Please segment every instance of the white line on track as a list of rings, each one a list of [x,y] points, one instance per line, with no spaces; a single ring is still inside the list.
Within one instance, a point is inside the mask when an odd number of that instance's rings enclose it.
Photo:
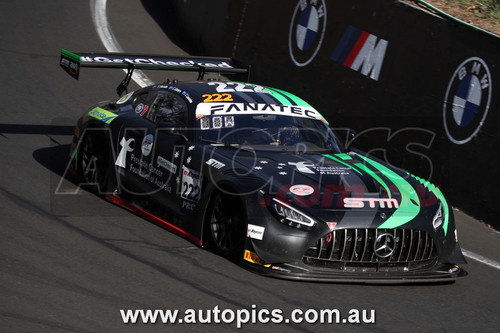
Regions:
[[[500,263],[482,256],[475,253],[462,248],[462,252],[464,256],[468,258],[489,266],[498,270],[500,270]]]
[[[107,0],[91,0],[90,3],[91,9],[91,13],[95,28],[103,44],[108,52],[123,52],[123,50],[113,34],[107,18],[106,8]],[[462,253],[468,258],[489,266],[498,270],[500,270],[500,263],[477,254],[462,248]],[[134,71],[132,78],[140,87],[152,85],[154,83],[141,71]]]
[[[115,37],[111,29],[108,21],[106,12],[107,0],[91,0],[90,2],[92,19],[96,30],[103,44],[108,52],[123,52],[122,48]],[[149,86],[154,83],[141,71],[135,70],[132,79],[141,87]],[[123,70],[126,72],[128,70]]]

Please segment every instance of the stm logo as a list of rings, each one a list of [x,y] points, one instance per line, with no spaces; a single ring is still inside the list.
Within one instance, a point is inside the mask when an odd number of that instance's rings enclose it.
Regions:
[[[289,50],[292,61],[298,66],[305,66],[312,61],[321,47],[326,27],[326,6],[324,0],[300,0],[295,9],[291,22],[289,30]]]
[[[344,208],[364,208],[367,201],[370,208],[376,208],[378,203],[381,208],[399,208],[399,204],[397,200],[393,198],[344,198]]]
[[[445,130],[449,139],[456,144],[463,144],[469,142],[479,131],[483,124],[488,112],[492,95],[492,88],[491,75],[487,65],[481,58],[473,57],[466,60],[458,66],[449,83],[444,102],[443,113],[443,118]]]
[[[380,75],[387,47],[388,47],[388,41],[381,39],[373,35],[352,26],[349,26],[331,56],[332,61],[340,63],[374,80],[378,80]]]

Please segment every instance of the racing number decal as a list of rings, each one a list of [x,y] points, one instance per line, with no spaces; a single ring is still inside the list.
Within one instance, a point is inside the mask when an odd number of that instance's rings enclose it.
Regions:
[[[228,93],[224,93],[222,94],[204,94],[201,96],[205,99],[203,101],[204,103],[215,102],[230,102],[234,101],[232,95]]]
[[[215,90],[219,93],[245,92],[265,92],[265,87],[257,85],[246,84],[242,83],[234,82],[210,82],[207,84],[217,86]]]
[[[202,176],[196,171],[185,166],[183,166],[182,175],[182,183],[181,196],[182,198],[190,201],[197,202],[200,200],[201,192],[202,180]]]

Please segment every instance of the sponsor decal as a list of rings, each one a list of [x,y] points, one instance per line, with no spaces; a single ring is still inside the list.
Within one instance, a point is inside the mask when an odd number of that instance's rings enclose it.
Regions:
[[[161,156],[158,156],[157,159],[157,164],[160,168],[161,167],[174,174],[176,174],[177,170],[177,165],[169,161]]]
[[[142,116],[148,111],[149,107],[148,105],[143,105],[145,104],[141,103],[137,105],[135,109],[135,113],[140,114]]]
[[[380,208],[399,208],[399,204],[397,200],[393,198],[344,198],[344,208],[363,208],[367,205],[365,204],[367,201],[370,208],[376,208],[378,203]]]
[[[205,163],[210,166],[214,168],[219,169],[223,168],[225,165],[224,163],[217,161],[219,160],[213,159],[212,158],[205,162]]]
[[[166,85],[156,85],[152,87],[156,89],[167,89],[175,92],[184,96],[189,103],[193,103],[193,101],[189,94],[186,92],[174,86]]]
[[[193,202],[197,202],[200,200],[202,184],[203,176],[197,171],[187,167],[183,165],[182,170],[182,175],[181,184],[182,182],[181,196],[182,198]]]
[[[216,90],[218,93],[232,93],[236,92],[241,93],[264,93],[271,94],[272,92],[266,89],[264,86],[238,82],[228,82],[214,81],[207,84],[211,86],[216,86]],[[224,94],[221,96],[228,95]],[[228,96],[231,98],[233,96]]]
[[[196,116],[199,120],[201,117],[200,125],[202,130],[214,129],[227,128],[233,128],[235,124],[234,120],[234,116],[214,116],[211,118],[205,117],[201,114]]]
[[[263,239],[263,236],[265,231],[265,227],[255,225],[251,224],[248,224],[247,233],[247,237],[254,239],[261,240]]]
[[[204,94],[202,95],[203,101],[204,103],[217,102],[230,102],[234,101],[232,95],[228,93],[223,93],[225,94]]]
[[[268,114],[307,118],[321,120],[323,119],[319,112],[311,107],[287,105],[263,104],[255,103],[199,103],[196,112],[198,119],[204,116],[215,115],[236,115],[259,114]],[[212,124],[213,128],[218,128],[223,124],[222,119],[219,119],[217,124]],[[207,129],[210,124],[202,122],[202,129]]]
[[[457,68],[452,76],[447,89],[444,101],[443,114],[444,127],[449,140],[456,144],[464,144],[468,142],[477,135],[485,120],[489,110],[492,94],[492,86],[491,75],[488,66],[481,58],[475,57],[471,57],[460,64]]]
[[[116,103],[117,104],[122,104],[126,102],[127,102],[134,93],[135,92],[131,92],[123,96],[119,99],[118,100]]]
[[[144,157],[145,156],[146,157],[150,155],[153,145],[154,140],[154,136],[151,134],[147,134],[143,139],[141,147],[141,151]]]
[[[320,49],[325,34],[327,19],[327,14],[326,5],[324,0],[299,0],[292,17],[289,29],[289,52],[291,59],[296,65],[300,67],[308,65],[314,58]]]
[[[115,165],[120,167],[122,168],[126,168],[126,161],[127,153],[133,151],[135,147],[135,139],[133,138],[126,140],[123,136],[120,142],[120,146],[122,147],[118,156],[115,162]]]
[[[233,69],[234,67],[230,65],[227,61],[203,59],[197,59],[191,60],[166,57],[139,57],[131,56],[111,55],[110,54],[103,56],[95,56],[87,55],[81,57],[81,63],[91,64],[116,65],[131,64],[139,66],[143,66],[181,68],[197,68],[201,66],[206,68]]]
[[[306,196],[310,195],[314,193],[314,188],[308,185],[294,185],[290,187],[289,190],[292,194],[299,196]]]
[[[387,47],[389,43],[385,40],[352,26],[348,27],[340,41],[336,47],[330,58],[334,61],[350,68],[374,80],[378,80],[380,75]]]
[[[79,77],[80,62],[77,56],[73,57],[73,55],[69,53],[64,53],[66,52],[62,51],[60,59],[60,65],[63,69],[65,71],[71,76],[76,79],[80,78]]]
[[[314,163],[306,161],[296,162],[288,162],[288,164],[296,167],[299,172],[306,174],[315,174],[317,173],[323,175],[346,175],[350,174],[351,167],[345,166],[323,166],[315,165]]]
[[[327,222],[328,228],[329,226],[330,231],[333,231],[337,223],[335,222]]]
[[[97,107],[92,110],[88,113],[88,115],[101,121],[107,124],[110,124],[118,115],[111,112],[102,108]]]
[[[194,211],[196,207],[196,204],[194,203],[189,202],[184,200],[182,203],[182,208],[185,209],[189,210],[190,211]]]
[[[245,249],[244,254],[244,260],[245,260],[252,263],[261,265],[266,267],[270,267],[271,265],[272,264],[267,264],[255,253],[251,251]]]
[[[141,158],[136,157],[132,152],[130,162],[129,171],[139,176],[149,182],[153,184],[159,188],[171,193],[171,188],[166,182],[162,181],[163,176],[163,172],[158,168],[154,167],[153,163],[145,161]]]

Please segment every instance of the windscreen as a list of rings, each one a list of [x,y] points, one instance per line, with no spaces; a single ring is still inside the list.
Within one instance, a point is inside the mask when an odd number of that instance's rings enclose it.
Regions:
[[[279,111],[274,114],[268,112],[224,112],[212,114],[197,114],[198,137],[203,141],[235,146],[249,146],[257,150],[265,150],[308,153],[328,152],[337,153],[341,152],[341,147],[335,134],[321,117],[312,117],[301,115],[294,116]]]

